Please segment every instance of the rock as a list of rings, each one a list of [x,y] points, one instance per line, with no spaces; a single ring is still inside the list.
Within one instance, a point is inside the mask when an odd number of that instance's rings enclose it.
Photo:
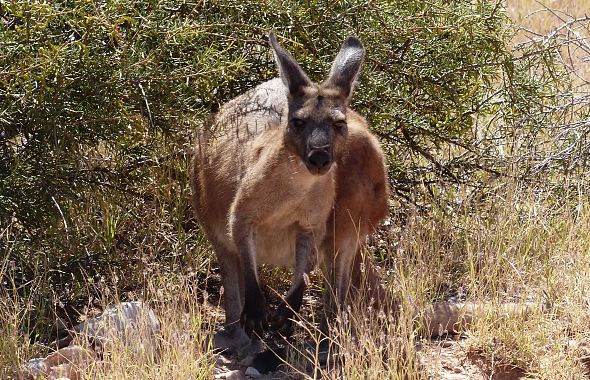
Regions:
[[[223,355],[222,354],[218,354],[216,358],[216,364],[220,366],[224,366],[232,363],[232,361]]]
[[[27,380],[30,379],[34,379],[41,376],[45,376],[49,373],[49,368],[46,364],[44,358],[35,358],[28,361],[22,368],[19,372],[17,377]]]
[[[92,341],[97,348],[104,349],[105,343],[121,341],[125,346],[132,341],[134,345],[134,348],[140,353],[151,355],[157,358],[158,354],[157,335],[160,330],[160,323],[153,310],[147,304],[137,301],[110,305],[106,307],[102,314],[96,317],[90,318],[74,327],[77,336]]]
[[[261,374],[256,368],[252,367],[248,367],[245,372],[245,375],[252,378],[259,378],[262,376]]]
[[[85,367],[92,363],[97,359],[95,353],[91,351],[79,346],[74,345],[56,351],[56,352],[48,356],[44,359],[47,366],[52,368],[61,364],[68,363],[74,364],[80,368]]]
[[[92,342],[95,348],[105,350],[104,344],[121,342],[125,345],[133,343],[131,347],[141,354],[147,354],[154,358],[158,356],[157,334],[160,330],[160,323],[152,309],[142,302],[123,302],[123,303],[107,306],[102,314],[96,317],[91,318],[73,328],[76,338]],[[24,379],[35,379],[41,377],[54,380],[60,378],[74,380],[84,377],[84,373],[92,363],[96,362],[97,357],[95,352],[76,345],[71,345],[60,349],[44,358],[38,358],[29,360],[18,373],[18,377]]]
[[[52,367],[49,373],[49,378],[52,379],[65,378],[71,380],[77,380],[83,378],[83,374],[79,374],[77,370],[73,364],[65,363]]]
[[[230,371],[215,375],[214,379],[238,380],[242,380],[246,378],[245,377],[240,370],[232,370],[234,371]]]
[[[79,346],[71,346],[59,350],[50,355],[45,358],[38,358],[30,360],[23,368],[21,377],[25,379],[35,379],[41,377],[50,379],[65,378],[72,380],[83,378],[83,374],[91,364],[95,362],[97,358],[94,352],[85,349]]]

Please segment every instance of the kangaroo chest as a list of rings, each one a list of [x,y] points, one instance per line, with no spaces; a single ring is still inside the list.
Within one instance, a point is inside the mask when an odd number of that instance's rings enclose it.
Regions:
[[[264,206],[259,209],[260,217],[255,229],[256,237],[256,255],[258,264],[266,264],[276,266],[294,266],[295,260],[295,245],[297,234],[302,231],[311,232],[318,243],[324,238],[326,222],[332,209],[335,195],[335,167],[328,173],[322,176],[313,175],[308,172],[304,165],[292,157],[280,157],[278,166],[266,163],[266,167],[273,168],[265,173],[261,173],[260,180],[265,181],[269,184],[264,191],[259,194],[261,202]]]

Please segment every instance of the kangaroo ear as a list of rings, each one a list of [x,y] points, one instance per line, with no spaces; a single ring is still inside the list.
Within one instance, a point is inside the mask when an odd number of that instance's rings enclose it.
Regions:
[[[311,85],[311,81],[292,56],[280,46],[274,33],[270,31],[269,36],[270,42],[279,71],[281,79],[289,91],[291,95],[301,94],[304,88]]]
[[[350,101],[352,94],[355,82],[358,76],[363,59],[365,54],[365,50],[361,42],[356,37],[348,37],[344,42],[340,51],[333,62],[329,76],[325,83],[327,85],[335,88],[341,92],[341,96]]]

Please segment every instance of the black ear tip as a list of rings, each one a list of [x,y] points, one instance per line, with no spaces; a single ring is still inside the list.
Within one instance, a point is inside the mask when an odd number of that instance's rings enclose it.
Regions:
[[[353,36],[350,36],[345,40],[344,45],[347,47],[362,49],[364,50],[364,47],[361,41],[357,38]]]

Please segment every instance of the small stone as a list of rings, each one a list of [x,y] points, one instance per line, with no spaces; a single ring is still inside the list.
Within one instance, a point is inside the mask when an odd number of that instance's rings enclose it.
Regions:
[[[253,378],[259,378],[261,377],[261,373],[255,368],[253,367],[248,367],[245,372],[245,375],[250,377]]]
[[[45,362],[44,358],[36,358],[28,361],[23,367],[19,376],[25,379],[32,378],[36,378],[43,375],[46,375],[49,370],[49,368]]]
[[[102,347],[109,341],[119,340],[127,346],[128,342],[136,343],[136,348],[139,352],[152,353],[157,356],[157,340],[156,336],[160,331],[160,323],[154,311],[145,303],[138,301],[108,305],[99,316],[87,319],[73,328],[77,334],[92,340],[95,345]]]
[[[231,364],[231,360],[230,360],[226,357],[223,355],[219,354],[216,358],[216,364],[219,365],[226,365]]]
[[[230,371],[219,374],[214,377],[215,379],[236,380],[241,380],[246,379],[240,370],[232,370],[234,371]]]
[[[45,362],[48,367],[54,367],[64,363],[73,364],[80,368],[85,368],[95,361],[96,357],[95,353],[80,346],[74,345],[58,350],[45,358]]]
[[[443,348],[448,348],[452,346],[454,342],[447,340],[440,342],[440,346]]]
[[[463,373],[463,368],[459,366],[456,366],[453,368],[453,372],[458,373]]]

